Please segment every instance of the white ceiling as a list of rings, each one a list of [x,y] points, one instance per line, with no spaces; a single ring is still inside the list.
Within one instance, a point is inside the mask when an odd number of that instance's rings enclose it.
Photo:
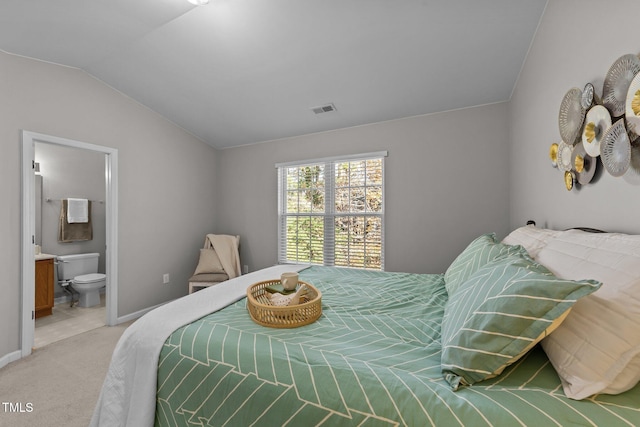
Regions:
[[[197,7],[184,0],[0,0],[0,49],[7,52],[80,68],[178,124],[214,147],[221,148],[509,100],[547,0],[211,0],[210,4]],[[337,112],[315,115],[310,108],[333,102]]]

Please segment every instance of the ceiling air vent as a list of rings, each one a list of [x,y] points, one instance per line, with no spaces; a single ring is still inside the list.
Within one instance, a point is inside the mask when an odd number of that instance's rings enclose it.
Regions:
[[[335,106],[331,103],[325,105],[311,108],[311,109],[315,114],[319,114],[332,112],[336,111],[336,110]]]

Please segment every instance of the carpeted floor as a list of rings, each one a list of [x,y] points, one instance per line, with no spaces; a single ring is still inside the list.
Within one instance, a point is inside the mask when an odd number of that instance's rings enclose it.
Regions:
[[[132,322],[112,327],[105,326],[53,343],[35,351],[32,355],[10,364],[0,370],[0,427],[45,426],[86,427],[90,419],[115,346],[122,333]]]

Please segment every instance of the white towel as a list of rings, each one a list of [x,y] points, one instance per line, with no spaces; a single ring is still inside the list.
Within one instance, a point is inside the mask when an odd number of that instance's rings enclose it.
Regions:
[[[68,203],[67,208],[67,223],[86,223],[89,221],[88,212],[88,199],[67,198]]]

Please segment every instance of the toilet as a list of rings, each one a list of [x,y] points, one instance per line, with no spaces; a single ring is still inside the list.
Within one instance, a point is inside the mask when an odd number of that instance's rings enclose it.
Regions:
[[[84,254],[77,254],[58,256],[58,283],[62,286],[70,285],[79,295],[78,307],[91,307],[100,304],[100,291],[106,284],[106,275],[97,272],[98,268],[99,253],[88,253]]]

